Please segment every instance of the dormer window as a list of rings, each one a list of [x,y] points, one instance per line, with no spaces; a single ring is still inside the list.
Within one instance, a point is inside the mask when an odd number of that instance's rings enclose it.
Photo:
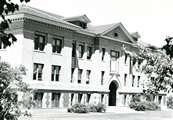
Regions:
[[[88,28],[87,27],[87,24],[91,22],[90,21],[86,15],[81,15],[83,16],[77,16],[66,18],[64,20],[78,26],[84,29]]]

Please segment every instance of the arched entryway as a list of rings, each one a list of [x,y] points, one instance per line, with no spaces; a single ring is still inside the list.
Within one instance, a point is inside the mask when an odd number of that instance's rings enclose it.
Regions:
[[[109,106],[116,106],[117,100],[116,102],[117,96],[118,83],[116,81],[112,81],[109,87],[110,92],[109,93]]]

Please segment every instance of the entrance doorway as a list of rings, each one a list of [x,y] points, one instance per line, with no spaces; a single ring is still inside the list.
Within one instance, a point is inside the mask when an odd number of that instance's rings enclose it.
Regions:
[[[118,88],[118,83],[116,81],[112,81],[109,87],[110,92],[109,93],[109,106],[116,106],[117,90]]]

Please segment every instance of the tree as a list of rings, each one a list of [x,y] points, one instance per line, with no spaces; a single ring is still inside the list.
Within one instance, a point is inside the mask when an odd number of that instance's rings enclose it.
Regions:
[[[0,14],[2,19],[0,21],[1,22],[0,25],[0,34],[2,43],[6,46],[12,46],[10,45],[17,41],[16,37],[11,33],[8,33],[4,31],[8,29],[9,29],[9,24],[11,24],[12,23],[10,19],[6,19],[5,16],[6,15],[10,14],[8,13],[13,13],[17,10],[19,10],[19,5],[17,4],[13,4],[15,3],[11,2],[11,0],[0,0]],[[30,1],[31,0],[20,0],[20,2],[26,2],[26,3]]]
[[[13,68],[7,63],[5,62],[0,62],[0,120],[5,120],[3,119],[10,120],[17,120],[17,116],[18,118],[20,115],[20,111],[19,107],[22,105],[30,104],[31,103],[32,105],[31,101],[27,100],[18,100],[18,93],[20,92],[24,92],[24,93],[33,91],[29,89],[29,85],[23,82],[22,81],[22,76],[25,75],[26,75],[26,69],[22,66],[21,65],[18,69],[17,67]]]
[[[147,93],[151,93],[154,94],[159,92],[160,91],[165,91],[169,92],[173,87],[173,63],[172,59],[173,55],[173,45],[169,44],[172,42],[166,42],[168,43],[161,48],[158,48],[154,46],[149,45],[145,47],[142,47],[138,46],[139,48],[139,52],[137,53],[132,53],[124,49],[126,53],[131,55],[132,59],[137,59],[138,61],[142,60],[143,61],[139,68],[135,69],[138,71],[145,74],[148,78],[149,82],[145,83],[144,91]],[[153,76],[154,76],[152,79],[150,78]],[[171,38],[170,40],[172,40]]]

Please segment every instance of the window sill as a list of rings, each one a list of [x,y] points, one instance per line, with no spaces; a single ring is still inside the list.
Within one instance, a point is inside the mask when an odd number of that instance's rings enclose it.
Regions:
[[[34,52],[43,53],[45,53],[45,51],[35,50],[34,51]]]
[[[0,49],[0,51],[6,51],[8,49]]]
[[[52,53],[52,55],[56,55],[61,56],[63,55],[60,53]]]
[[[93,60],[90,59],[88,59],[86,60],[91,62]]]
[[[82,58],[77,58],[80,60],[85,60]]]

